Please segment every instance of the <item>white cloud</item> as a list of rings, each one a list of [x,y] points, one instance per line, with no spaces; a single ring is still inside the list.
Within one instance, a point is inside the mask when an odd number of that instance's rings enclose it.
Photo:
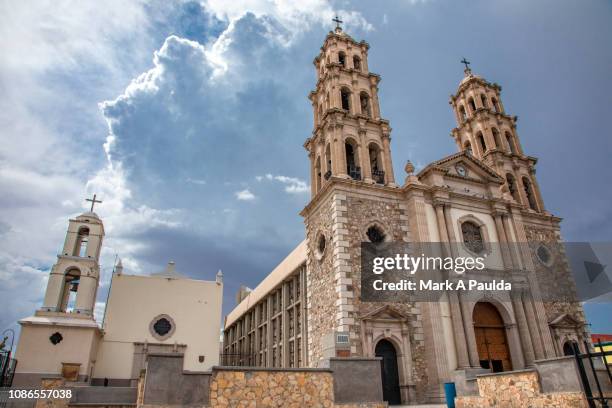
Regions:
[[[264,178],[271,181],[275,181],[279,182],[285,186],[284,191],[290,194],[306,194],[310,192],[310,187],[305,181],[298,178],[285,176],[281,175],[273,175],[268,173],[264,176],[256,176],[256,181],[262,181]]]
[[[245,201],[251,201],[255,199],[256,198],[254,194],[247,189],[245,189],[235,193],[235,195],[238,200]]]

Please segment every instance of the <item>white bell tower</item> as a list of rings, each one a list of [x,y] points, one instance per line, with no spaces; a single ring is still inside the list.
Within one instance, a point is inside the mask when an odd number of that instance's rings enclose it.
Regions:
[[[86,200],[92,202],[90,210],[70,220],[63,248],[51,270],[43,303],[33,316],[20,320],[21,330],[16,356],[19,362],[16,369],[12,386],[21,387],[39,387],[42,379],[49,376],[60,376],[70,382],[88,382],[93,372],[98,346],[103,334],[94,318],[94,310],[100,275],[99,258],[104,235],[103,221],[93,211],[95,204],[101,202],[94,197]]]

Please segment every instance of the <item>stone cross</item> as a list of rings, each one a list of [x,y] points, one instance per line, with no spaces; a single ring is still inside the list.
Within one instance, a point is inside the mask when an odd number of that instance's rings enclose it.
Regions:
[[[87,198],[86,201],[92,202],[90,212],[93,212],[94,207],[95,203],[102,203],[102,201],[100,200],[96,200],[96,194],[94,194],[92,199]]]
[[[464,57],[460,62],[464,64],[465,66],[465,71],[470,71],[469,65],[472,64]]]

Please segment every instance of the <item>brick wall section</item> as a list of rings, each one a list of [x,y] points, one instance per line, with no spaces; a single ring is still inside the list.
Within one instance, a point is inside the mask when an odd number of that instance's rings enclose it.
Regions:
[[[479,391],[479,396],[456,397],[456,408],[518,408],[522,407],[541,408],[548,407],[571,408],[587,408],[587,403],[582,393],[578,392],[541,393],[537,371],[530,371],[501,373],[497,374],[478,376],[477,380]]]

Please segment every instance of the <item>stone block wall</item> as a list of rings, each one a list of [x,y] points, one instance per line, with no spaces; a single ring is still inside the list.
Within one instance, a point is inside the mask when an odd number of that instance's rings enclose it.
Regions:
[[[330,408],[334,406],[333,379],[331,370],[279,370],[215,368],[212,375],[210,386],[210,407],[278,407],[295,408],[306,407]]]
[[[533,370],[527,370],[483,375],[478,376],[477,380],[479,392],[479,396],[465,396],[456,398],[456,408],[518,408],[522,407],[541,408],[548,407],[571,408],[587,408],[586,400],[581,392],[564,392],[542,393],[537,372]]]

